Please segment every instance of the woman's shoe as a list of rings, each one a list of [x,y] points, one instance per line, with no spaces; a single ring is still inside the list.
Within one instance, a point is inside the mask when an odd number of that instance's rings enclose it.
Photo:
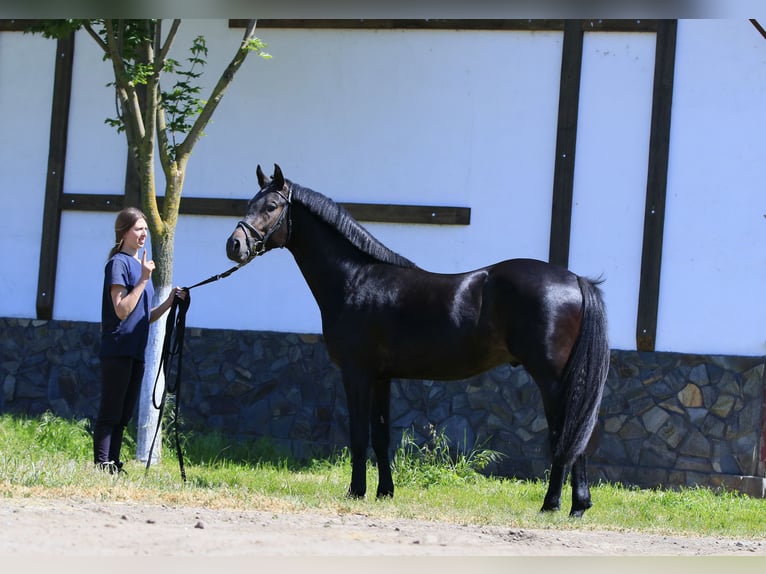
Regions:
[[[123,468],[124,463],[121,461],[113,462],[115,461],[109,461],[105,462],[96,463],[96,468],[101,471],[106,472],[110,474],[123,474],[127,475],[127,472]]]
[[[102,462],[96,463],[96,469],[104,472],[108,472],[109,474],[113,474],[117,472],[117,468],[116,464],[112,461]]]

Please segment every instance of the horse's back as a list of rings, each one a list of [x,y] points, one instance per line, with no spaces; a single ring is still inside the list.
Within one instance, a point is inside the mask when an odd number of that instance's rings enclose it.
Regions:
[[[493,275],[502,275],[515,282],[531,285],[548,284],[577,284],[576,274],[564,267],[537,259],[525,258],[515,258],[502,261],[487,267]]]

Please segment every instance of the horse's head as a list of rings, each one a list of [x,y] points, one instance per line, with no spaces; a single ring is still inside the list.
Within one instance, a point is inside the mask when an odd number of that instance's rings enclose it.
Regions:
[[[290,185],[285,179],[279,166],[275,163],[273,176],[269,179],[262,171],[259,164],[256,171],[260,190],[249,202],[245,217],[237,223],[236,228],[227,240],[226,250],[228,258],[238,263],[243,263],[275,247],[284,247],[290,238],[291,224],[289,214],[291,199]]]

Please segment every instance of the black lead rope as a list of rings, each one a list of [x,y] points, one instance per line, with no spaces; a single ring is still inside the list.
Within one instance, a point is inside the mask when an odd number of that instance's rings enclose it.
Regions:
[[[175,394],[174,415],[174,430],[176,451],[182,480],[186,483],[186,476],[182,450],[179,434],[180,392],[186,317],[187,312],[191,302],[190,290],[194,288],[214,282],[229,276],[244,265],[247,261],[220,274],[212,276],[191,286],[182,288],[187,294],[183,299],[175,295],[166,319],[166,330],[157,373],[152,393],[152,401],[155,408],[159,410],[157,424],[145,467],[147,472],[151,464],[153,450],[162,422],[168,394]],[[165,384],[159,404],[155,401],[160,372],[165,376]],[[174,356],[177,360],[174,381],[172,385],[168,378],[169,366]]]

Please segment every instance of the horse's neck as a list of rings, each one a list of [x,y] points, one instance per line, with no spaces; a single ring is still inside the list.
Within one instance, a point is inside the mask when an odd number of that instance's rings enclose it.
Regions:
[[[326,309],[342,299],[345,285],[350,274],[355,273],[364,263],[369,261],[369,256],[363,253],[336,230],[309,212],[307,208],[297,203],[293,205],[292,236],[288,247],[323,313]]]

